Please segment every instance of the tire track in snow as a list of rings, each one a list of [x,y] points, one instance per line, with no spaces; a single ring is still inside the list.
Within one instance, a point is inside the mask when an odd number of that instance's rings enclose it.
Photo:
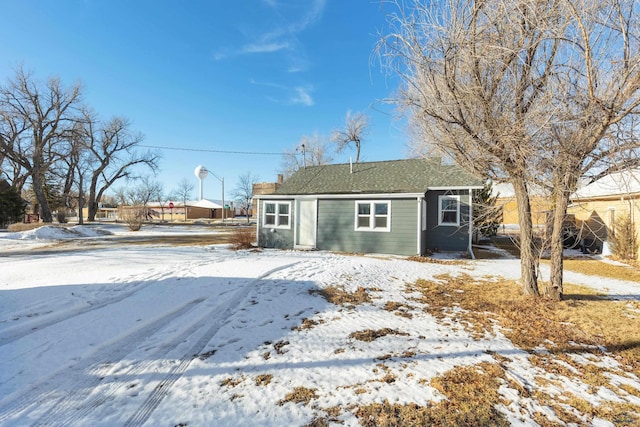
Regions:
[[[149,372],[155,365],[157,359],[165,357],[166,353],[188,339],[206,326],[209,322],[213,313],[220,310],[220,306],[216,306],[213,310],[209,310],[202,314],[198,320],[178,335],[174,336],[170,341],[166,341],[158,346],[152,353],[147,356],[145,360],[133,362],[123,370],[119,370],[115,373],[109,374],[117,378],[122,376],[127,377],[135,377],[140,375],[145,372]],[[94,410],[102,405],[123,388],[127,387],[128,383],[124,382],[111,384],[109,389],[81,402],[70,395],[64,405],[56,405],[56,414],[61,414],[66,412],[67,417],[63,419],[57,419],[56,422],[66,425],[70,424],[81,419]],[[54,419],[53,412],[47,416],[47,419]]]
[[[126,369],[110,374],[94,375],[92,383],[73,382],[74,386],[90,389],[106,384],[100,379],[110,375],[116,377],[123,376],[135,376],[148,371],[155,365],[155,357],[161,358],[166,356],[166,352],[172,349],[209,325],[206,331],[179,360],[179,364],[175,366],[164,377],[137,412],[137,417],[130,417],[131,425],[138,425],[144,423],[160,403],[170,388],[181,376],[195,358],[199,356],[203,349],[222,326],[226,323],[226,319],[236,311],[238,306],[248,297],[255,288],[256,283],[277,271],[288,268],[297,263],[293,263],[272,269],[255,279],[251,279],[228,299],[202,314],[197,321],[176,336],[160,345],[144,360],[130,364]],[[67,394],[59,398],[33,425],[66,425],[81,424],[87,421],[86,416],[106,402],[113,399],[114,395],[127,385],[126,381],[112,385],[109,389],[81,402],[82,396],[75,394]],[[82,372],[100,371],[100,366],[105,362],[97,362]],[[57,398],[51,394],[42,397],[41,402]],[[130,338],[126,338],[127,342],[131,342]],[[210,324],[213,318],[215,323]]]
[[[164,398],[168,393],[172,386],[182,375],[191,363],[211,340],[221,328],[225,322],[227,318],[232,316],[236,312],[239,305],[250,296],[255,287],[254,285],[269,276],[277,272],[291,267],[299,263],[299,260],[270,270],[257,278],[249,282],[237,292],[231,300],[226,303],[226,308],[222,311],[213,310],[211,314],[214,319],[211,326],[180,360],[180,363],[176,366],[159,382],[151,393],[135,413],[133,413],[123,426],[132,427],[142,426],[148,419]]]
[[[141,283],[129,290],[116,296],[88,306],[62,312],[56,315],[48,316],[40,321],[35,323],[30,323],[13,328],[0,334],[0,347],[22,338],[33,333],[40,331],[77,316],[85,314],[92,311],[101,309],[110,305],[118,303],[130,297],[156,282],[164,277],[168,276],[168,273],[162,273],[136,280]]]
[[[180,263],[178,267],[172,266],[167,267],[164,272],[153,274],[147,276],[148,272],[134,275],[135,282],[141,282],[131,289],[111,298],[102,301],[98,303],[48,316],[37,322],[30,322],[24,325],[8,328],[4,331],[0,333],[0,347],[8,344],[31,334],[45,329],[67,320],[120,302],[130,297],[143,290],[154,283],[166,277],[172,277],[174,271],[179,270],[184,272],[185,268],[191,269],[214,262],[225,262],[242,258],[236,254],[230,255],[225,254],[219,259],[191,262],[186,268],[184,263]]]
[[[68,388],[60,385],[72,385],[72,388],[92,388],[97,386],[101,381],[100,377],[90,377],[86,379],[86,373],[90,371],[90,367],[108,363],[114,360],[120,360],[136,347],[138,343],[159,330],[177,318],[187,313],[206,300],[205,298],[198,298],[187,303],[144,326],[96,351],[100,360],[90,357],[76,365],[72,367],[73,372],[69,374],[68,369],[60,372],[18,396],[0,408],[0,422],[8,420],[35,405],[40,405],[51,400],[55,400],[52,407],[41,417],[47,420],[51,418],[49,413],[59,413],[64,407],[65,399],[70,400],[70,396],[65,394]],[[78,379],[74,372],[81,372],[85,379]],[[40,424],[37,420],[36,425]]]

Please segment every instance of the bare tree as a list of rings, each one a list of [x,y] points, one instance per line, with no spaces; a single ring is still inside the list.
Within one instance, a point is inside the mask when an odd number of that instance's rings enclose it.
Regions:
[[[187,201],[191,196],[195,188],[195,185],[192,180],[186,179],[188,178],[184,178],[178,182],[178,186],[173,193],[175,197],[182,201],[183,207],[185,211],[185,220],[186,218],[186,209],[187,209],[186,205]]]
[[[148,176],[145,176],[138,179],[137,184],[126,187],[122,187],[116,190],[115,196],[120,205],[120,211],[121,215],[132,231],[138,231],[146,220],[152,219],[150,213],[148,206],[150,201],[159,199],[162,192],[162,184]]]
[[[503,8],[495,2],[455,1],[441,2],[442,11],[416,1],[408,2],[409,10],[398,5],[399,13],[391,18],[392,33],[384,39],[381,47],[404,82],[398,101],[409,115],[418,135],[439,151],[453,158],[457,163],[480,176],[488,176],[496,182],[507,179],[513,184],[518,205],[521,236],[522,283],[526,294],[539,295],[537,283],[537,256],[534,240],[528,189],[530,178],[527,160],[533,156],[531,137],[541,120],[540,98],[551,74],[544,62],[538,67],[522,62],[520,53],[529,51],[529,57],[536,58],[536,49],[547,50],[554,56],[554,51],[538,28],[552,20],[548,13],[537,16],[537,25],[517,26],[518,21],[529,23],[531,17],[511,18],[506,13],[513,5],[506,3]]]
[[[520,230],[522,284],[526,294],[538,295],[538,253],[532,223],[529,191],[533,185],[553,190],[555,211],[553,228],[552,251],[556,265],[548,293],[555,298],[562,298],[562,247],[553,246],[562,239],[558,219],[564,220],[566,202],[581,175],[608,160],[636,148],[607,137],[609,128],[637,111],[639,59],[636,11],[638,2],[617,0],[514,0],[496,1],[448,0],[435,4],[413,1],[397,2],[398,12],[390,18],[391,32],[381,40],[379,52],[404,83],[397,103],[408,113],[420,137],[436,151],[452,157],[458,164],[479,175],[492,178],[495,182],[508,181],[513,185],[517,202]]]
[[[77,122],[70,134],[70,148],[69,155],[63,159],[65,166],[66,173],[64,176],[64,181],[63,194],[67,208],[72,208],[74,204],[72,191],[75,184],[77,193],[78,224],[84,224],[84,217],[83,212],[85,205],[85,184],[86,178],[90,171],[92,164],[91,153],[87,148],[86,141],[83,130],[84,123]]]
[[[16,150],[15,140],[19,135],[14,132],[11,128],[12,120],[5,121],[5,114],[0,109],[0,179],[4,179],[8,181],[13,189],[19,193],[23,191],[24,186],[30,175],[26,169],[18,162],[13,160],[13,155]],[[10,157],[9,153],[13,154]]]
[[[238,177],[238,182],[233,192],[233,196],[240,208],[246,212],[247,222],[248,224],[250,221],[250,212],[252,207],[253,195],[253,188],[259,178],[249,172],[248,172]]]
[[[24,172],[24,176],[29,176],[36,199],[40,207],[43,222],[52,222],[52,215],[45,193],[45,177],[54,163],[68,154],[63,134],[71,128],[76,120],[76,110],[79,106],[81,95],[81,87],[79,83],[67,88],[62,85],[59,78],[49,78],[45,83],[36,81],[30,73],[25,72],[22,68],[18,68],[13,79],[0,88],[0,125],[3,136],[0,140],[0,151],[14,166],[14,171]]]
[[[283,154],[282,165],[282,171],[285,179],[289,177],[298,170],[306,166],[316,166],[330,163],[333,159],[328,150],[328,138],[315,132],[312,136],[304,135],[293,150],[287,151]]]
[[[67,147],[66,149],[67,155],[62,157],[52,165],[51,172],[61,182],[61,191],[65,209],[68,210],[78,208],[79,223],[82,224],[83,220],[82,212],[84,204],[84,182],[87,172],[91,165],[89,155],[83,135],[83,123],[80,121],[74,122],[73,129],[69,129],[62,135],[62,139],[66,141]]]
[[[136,178],[133,174],[134,167],[142,165],[149,168],[154,172],[157,168],[157,163],[159,159],[159,155],[150,151],[143,152],[135,149],[143,140],[143,135],[132,131],[130,122],[127,118],[115,117],[102,125],[89,113],[85,111],[84,120],[85,126],[84,135],[88,149],[91,154],[93,166],[89,175],[88,198],[88,221],[94,221],[97,210],[97,205],[103,195],[114,183],[123,178]]]
[[[368,117],[360,112],[353,114],[349,111],[346,115],[345,128],[334,130],[332,134],[332,139],[338,146],[336,151],[340,152],[347,148],[351,144],[353,144],[356,150],[356,157],[355,162],[358,163],[360,158],[362,140],[368,129]]]
[[[165,192],[164,187],[162,183],[158,183],[158,188],[154,195],[153,201],[157,203],[160,209],[161,218],[164,222],[165,216],[165,209],[167,209],[171,196]]]
[[[546,127],[546,160],[541,177],[546,178],[550,188],[554,208],[551,238],[551,275],[547,295],[556,299],[563,299],[563,226],[570,196],[575,192],[579,181],[583,176],[608,174],[613,170],[638,164],[637,150],[640,146],[636,137],[637,121],[636,115],[640,112],[640,27],[638,23],[640,2],[625,0],[566,0],[561,2],[563,14],[567,16],[570,24],[565,32],[557,34],[558,39],[568,40],[562,44],[564,75],[558,67],[551,89],[555,95],[550,126]]]

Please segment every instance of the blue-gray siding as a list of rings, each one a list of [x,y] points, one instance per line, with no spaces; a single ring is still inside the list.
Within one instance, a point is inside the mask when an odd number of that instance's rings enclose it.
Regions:
[[[317,222],[316,249],[358,253],[384,253],[402,255],[413,255],[417,254],[418,224],[420,216],[417,198],[393,199],[364,197],[357,199],[336,198],[332,199],[317,199]],[[468,191],[448,192],[446,194],[460,194],[460,205],[461,223],[459,227],[449,226],[438,226],[438,195],[444,195],[445,191],[429,191],[426,196],[427,220],[426,230],[422,231],[422,250],[457,251],[464,251],[468,248],[469,196]],[[354,229],[356,200],[390,200],[391,228],[390,232],[368,231],[358,231]],[[290,249],[294,247],[294,227],[298,227],[295,199],[291,198],[291,229],[264,227],[262,214],[266,200],[260,200],[259,210],[261,213],[258,239],[259,245],[269,248]]]
[[[427,226],[423,238],[423,247],[429,250],[448,251],[464,251],[468,248],[469,238],[468,230],[469,224],[469,195],[468,191],[453,192],[448,190],[447,195],[460,195],[460,215],[461,217],[460,226],[438,226],[438,196],[446,194],[444,191],[429,191],[426,196],[427,210]]]
[[[355,199],[322,199],[318,201],[318,218],[317,245],[318,249],[359,253],[385,253],[403,255],[417,255],[417,219],[418,205],[416,197],[409,199],[390,199],[391,227],[391,232],[363,231],[354,230],[355,214]],[[358,200],[377,200],[370,198],[364,198]]]
[[[290,221],[291,225],[289,229],[281,228],[273,228],[263,225],[263,219],[264,205],[265,201],[260,200],[259,207],[260,218],[256,218],[259,223],[258,243],[260,247],[283,249],[291,249],[294,245],[294,231],[296,208],[294,200],[283,200],[279,199],[278,202],[286,201],[290,201],[291,203]]]

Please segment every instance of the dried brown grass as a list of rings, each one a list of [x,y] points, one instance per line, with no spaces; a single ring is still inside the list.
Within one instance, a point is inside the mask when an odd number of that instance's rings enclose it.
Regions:
[[[454,277],[444,275],[432,280],[422,280],[407,287],[410,292],[420,291],[422,295],[419,299],[427,312],[440,319],[452,320],[477,338],[491,335],[497,323],[503,334],[517,346],[531,353],[529,360],[534,366],[556,377],[579,381],[587,384],[594,395],[604,387],[621,396],[629,392],[625,389],[611,385],[611,375],[640,374],[640,316],[629,312],[629,301],[614,301],[589,289],[569,284],[565,286],[565,300],[559,302],[522,296],[519,285],[515,281],[479,279],[464,275]],[[640,424],[640,405],[604,401],[596,407],[566,391],[561,397],[551,396],[540,389],[534,392],[534,398],[542,405],[552,408],[556,416],[565,423],[582,423],[597,416],[618,425]],[[595,363],[578,363],[572,354],[594,357],[603,356],[604,352],[617,360],[621,367],[605,367]],[[541,425],[554,425],[554,421],[540,415],[534,419]],[[550,378],[538,376],[536,380],[542,388],[549,384]],[[546,349],[546,354],[539,353],[539,349]],[[555,388],[563,388],[559,382]]]
[[[312,389],[304,387],[296,387],[293,391],[287,394],[284,399],[280,400],[277,405],[281,406],[288,402],[295,403],[302,403],[307,406],[312,399],[317,399],[318,396],[316,394],[317,389]]]
[[[50,224],[38,222],[36,223],[17,223],[11,224],[7,227],[7,231],[10,232],[19,232],[32,230],[46,225],[53,225],[51,224]]]
[[[631,265],[618,265],[598,260],[582,259],[565,259],[563,262],[565,270],[567,270],[584,274],[630,281],[640,282],[640,269]]]
[[[610,300],[605,295],[599,295],[590,289],[569,284],[565,285],[565,300],[559,302],[522,296],[518,283],[508,280],[478,280],[465,274],[458,276],[441,276],[434,280],[421,280],[408,286],[410,291],[419,291],[423,296],[419,299],[425,306],[425,311],[439,318],[452,318],[461,324],[478,339],[492,333],[496,319],[502,327],[503,333],[516,345],[530,352],[539,347],[547,347],[551,352],[578,351],[600,352],[596,347],[600,345],[619,355],[627,355],[636,366],[640,361],[640,317],[631,317],[627,311],[627,302]],[[453,311],[453,307],[461,307],[463,311]]]
[[[324,323],[324,320],[316,320],[308,318],[303,318],[302,320],[302,324],[299,326],[293,327],[292,330],[296,330],[299,331],[312,329],[319,325]]]
[[[355,292],[348,292],[343,288],[335,286],[330,286],[323,289],[309,291],[313,294],[319,294],[329,302],[335,305],[339,305],[346,306],[351,305],[353,306],[371,302],[371,298],[369,294],[369,290],[363,287],[359,287]]]
[[[429,425],[447,426],[508,426],[509,422],[494,406],[501,399],[498,393],[499,379],[505,376],[498,364],[483,363],[476,366],[458,367],[431,381],[431,385],[440,391],[447,399],[426,407],[415,404],[391,404],[387,401],[359,407],[355,413],[361,425],[368,427],[413,427]]]
[[[407,258],[408,260],[416,262],[425,263],[437,264],[452,265],[462,265],[468,262],[464,260],[448,260],[434,258],[427,256],[412,256]]]
[[[255,382],[256,386],[266,386],[270,383],[273,378],[273,374],[262,374],[255,377]]]
[[[230,377],[223,379],[220,383],[221,386],[226,387],[235,387],[244,381],[244,376],[240,376],[242,377]]]
[[[394,301],[387,301],[384,306],[383,309],[387,311],[394,312],[394,314],[403,317],[411,319],[414,316],[409,312],[415,308],[410,305]]]
[[[386,328],[375,330],[367,329],[369,330],[358,331],[354,332],[349,335],[350,338],[366,342],[371,342],[381,337],[389,335],[395,335],[406,336],[410,334],[408,334],[394,329]]]

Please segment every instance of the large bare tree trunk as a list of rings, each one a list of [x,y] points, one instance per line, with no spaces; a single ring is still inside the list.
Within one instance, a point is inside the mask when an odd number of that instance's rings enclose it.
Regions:
[[[34,165],[32,171],[32,187],[38,204],[40,209],[41,220],[46,223],[53,223],[53,218],[46,195],[44,190],[45,186],[44,173],[39,166]]]
[[[78,173],[78,181],[79,179],[78,186],[78,224],[83,226],[84,222],[83,216],[84,200],[84,193],[83,178],[82,173]]]
[[[515,179],[511,182],[514,188],[518,209],[518,213],[520,229],[520,245],[521,267],[521,279],[524,294],[536,297],[540,295],[537,282],[537,273],[538,257],[537,248],[533,231],[530,202],[526,185],[523,179]]]
[[[568,160],[563,163],[559,163],[565,167],[559,167],[555,174],[553,193],[553,211],[552,230],[550,238],[550,283],[544,293],[546,297],[559,301],[563,299],[563,268],[564,246],[564,232],[567,208],[572,191],[574,191],[577,185],[577,176],[566,171],[574,171],[578,169],[580,165],[571,165]]]
[[[95,188],[95,184],[92,183],[92,185],[90,185],[88,199],[88,205],[87,207],[88,211],[87,220],[91,222],[95,221],[95,218],[97,214],[97,210],[98,204],[96,196]]]
[[[564,240],[563,229],[568,202],[568,198],[563,191],[556,191],[554,194],[554,211],[552,227],[550,247],[551,251],[550,258],[550,266],[551,270],[550,277],[550,283],[545,292],[545,296],[557,300],[562,300],[563,296],[563,258]]]

